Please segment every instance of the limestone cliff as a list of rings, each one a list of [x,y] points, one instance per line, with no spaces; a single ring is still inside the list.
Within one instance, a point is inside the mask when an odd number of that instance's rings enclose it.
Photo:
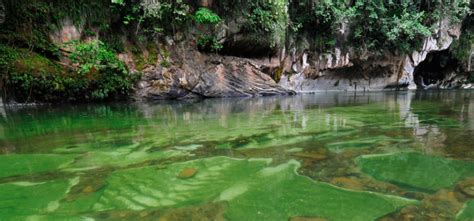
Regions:
[[[47,92],[37,94],[40,98],[49,92],[50,85],[57,85],[54,93],[56,98],[70,87],[77,91],[87,88],[56,77],[79,70],[78,65],[68,57],[72,53],[71,42],[87,43],[93,41],[99,41],[123,63],[130,74],[141,77],[134,83],[133,92],[122,93],[137,100],[148,101],[163,99],[283,95],[331,91],[368,91],[441,88],[471,88],[472,73],[466,74],[471,58],[453,58],[455,44],[457,50],[462,49],[464,54],[472,54],[472,14],[461,12],[467,8],[464,0],[455,1],[456,7],[450,8],[445,3],[413,2],[414,7],[402,6],[390,2],[385,8],[370,1],[352,1],[344,3],[309,1],[264,0],[258,1],[237,0],[233,1],[190,0],[182,1],[155,1],[135,0],[87,2],[83,0],[69,4],[59,1],[0,0],[0,46],[4,45],[4,50],[16,51],[18,55],[26,51],[33,53],[35,62],[25,59],[20,64],[3,64],[2,82],[9,86],[10,93],[15,94],[19,85],[30,85],[38,76],[33,74],[28,78],[21,78],[17,85],[8,85],[11,73],[39,72],[35,70],[14,70],[26,66],[31,69],[41,68],[40,74],[47,74],[45,85],[38,85]],[[94,88],[96,83],[93,78],[97,68],[91,68],[88,73],[82,75]],[[386,35],[381,31],[367,28],[369,24],[378,25],[392,35]],[[34,89],[25,86],[24,97],[29,98]],[[467,40],[462,45],[458,39],[464,31]],[[207,14],[199,20],[196,13],[200,11]],[[105,66],[109,65],[91,61],[92,65]],[[398,27],[398,22],[406,22]]]
[[[388,89],[417,89],[414,75],[415,69],[420,63],[424,61],[429,53],[448,49],[452,42],[459,38],[461,25],[459,24],[452,25],[449,20],[445,19],[439,23],[435,31],[436,35],[424,39],[421,48],[409,54],[396,55],[393,52],[387,51],[382,55],[367,54],[363,55],[356,55],[349,50],[345,54],[341,53],[341,49],[336,48],[332,54],[327,54],[314,58],[310,57],[305,53],[298,57],[293,57],[291,65],[291,74],[287,74],[282,77],[279,83],[282,86],[300,92],[341,91],[378,91]]]

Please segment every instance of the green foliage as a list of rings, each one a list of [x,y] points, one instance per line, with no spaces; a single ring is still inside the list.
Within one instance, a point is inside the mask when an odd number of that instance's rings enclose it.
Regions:
[[[136,47],[132,48],[132,52],[134,57],[135,65],[136,63],[136,70],[141,71],[145,68],[150,65],[156,65],[156,63],[158,59],[158,49],[156,45],[152,44],[148,44],[147,46],[146,44],[146,51],[149,53],[144,53],[142,49],[138,47]]]
[[[370,1],[369,2],[358,0],[355,4],[355,13],[353,17],[354,21],[351,25],[355,28],[352,39],[355,43],[370,50],[374,50],[390,48],[395,48],[403,52],[407,53],[414,49],[421,41],[423,37],[431,35],[429,28],[422,23],[425,16],[423,11],[419,11],[412,5],[405,3],[401,4],[397,3],[391,3],[381,4]]]
[[[9,97],[15,99],[20,102],[29,102],[37,100],[41,101],[78,100],[102,100],[127,95],[138,76],[130,74],[123,63],[117,59],[114,53],[107,49],[103,43],[97,41],[83,44],[76,42],[72,44],[74,51],[69,58],[77,65],[77,69],[71,70],[65,67],[59,65],[47,58],[36,53],[28,51],[24,49],[17,49],[4,45],[0,45],[0,66],[2,75],[6,82],[6,86]]]
[[[20,52],[12,48],[2,44],[0,44],[0,73],[3,78],[8,72],[8,70],[11,64],[16,60],[17,60],[20,55]]]
[[[199,50],[204,51],[216,52],[220,51],[223,47],[223,46],[218,40],[215,36],[209,35],[203,35],[198,39],[197,43]]]
[[[436,21],[448,18],[451,22],[452,23],[460,23],[465,16],[469,14],[470,11],[469,2],[468,0],[455,0],[453,1],[434,1],[431,3],[432,5],[431,15]]]
[[[466,61],[468,60],[471,53],[472,47],[474,44],[474,30],[469,30],[471,31],[466,31],[462,33],[461,37],[457,40],[455,41],[451,47],[453,54],[459,61]]]
[[[247,16],[248,21],[247,28],[249,32],[264,34],[270,37],[271,45],[274,46],[283,42],[285,38],[286,29],[288,25],[288,15],[287,11],[288,3],[286,0],[263,0],[250,3],[250,9],[251,13]]]
[[[125,1],[124,3],[124,0],[111,0],[112,3],[120,5],[124,5]]]
[[[143,0],[140,2],[141,10],[140,21],[144,23],[144,27],[146,27],[148,32],[152,32],[159,33],[163,31],[166,33],[175,33],[179,27],[179,29],[185,29],[185,25],[190,19],[192,17],[190,11],[191,7],[186,3],[182,0],[173,0],[157,1]]]
[[[466,18],[463,24],[460,38],[452,43],[450,50],[453,56],[461,62],[464,63],[465,67],[463,68],[467,69],[467,64],[470,56],[474,49],[474,26],[471,24],[474,24],[474,15],[471,15],[467,18]],[[471,74],[471,78],[470,81],[473,82],[474,80],[474,74]]]
[[[432,34],[431,25],[437,25],[440,19],[449,18],[452,23],[458,23],[467,13],[468,9],[466,0],[458,0],[451,2],[417,1],[387,2],[356,0],[349,3],[338,1],[323,0],[316,2],[304,1],[292,3],[289,10],[291,21],[289,22],[290,30],[299,34],[307,33],[314,42],[314,46],[321,51],[333,48],[336,44],[340,46],[343,42],[349,45],[357,46],[363,50],[376,51],[395,49],[403,53],[407,53],[418,47],[422,39]],[[341,39],[335,39],[344,29],[350,33],[345,42]]]
[[[24,49],[17,49],[4,45],[0,45],[0,67],[6,83],[7,93],[18,99],[18,101],[32,101],[37,96],[41,96],[45,100],[54,99],[58,93],[64,92],[64,85],[71,83],[71,79],[62,75],[60,67],[44,57]]]
[[[73,51],[69,57],[72,61],[74,63],[78,65],[77,74],[83,76],[87,79],[90,79],[89,86],[91,98],[95,100],[102,100],[117,95],[127,95],[132,87],[132,83],[136,77],[130,75],[124,63],[117,58],[115,54],[106,47],[105,44],[100,41],[91,41],[93,42],[86,43],[72,42]]]
[[[216,52],[220,51],[223,47],[222,43],[220,43],[215,33],[216,31],[216,25],[222,20],[219,16],[209,9],[205,8],[201,8],[195,12],[193,19],[198,24],[205,25],[201,27],[198,35],[197,46],[200,51],[211,52]]]
[[[221,20],[221,18],[216,14],[209,9],[205,8],[200,8],[199,10],[195,12],[194,19],[198,24],[216,24],[220,22]]]

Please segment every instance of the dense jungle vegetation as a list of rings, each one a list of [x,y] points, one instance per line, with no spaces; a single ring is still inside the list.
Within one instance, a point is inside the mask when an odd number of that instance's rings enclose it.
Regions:
[[[0,70],[2,78],[3,97],[25,102],[38,101],[99,101],[127,98],[140,74],[142,67],[155,61],[158,53],[165,57],[168,52],[160,50],[159,43],[169,41],[185,43],[203,52],[242,55],[230,48],[221,33],[230,22],[239,24],[238,34],[246,36],[247,42],[272,53],[282,48],[309,49],[323,53],[337,47],[353,47],[361,52],[384,53],[388,51],[398,53],[408,53],[420,47],[423,38],[436,35],[435,28],[444,18],[449,18],[452,24],[463,22],[465,17],[464,32],[460,41],[455,44],[455,55],[465,60],[467,46],[473,43],[471,8],[473,4],[466,0],[435,1],[431,0],[401,0],[397,1],[353,0],[340,1],[322,0],[224,0],[217,1],[177,0],[107,0],[92,1],[82,0],[73,1],[51,0],[3,0],[5,11],[5,21],[0,26]],[[51,40],[50,35],[62,28],[65,18],[71,19],[75,26],[82,28],[80,39],[60,45]],[[130,51],[134,55],[133,59],[136,64],[136,71],[129,70],[123,61],[117,58],[117,54]],[[150,53],[146,58],[140,54],[145,47]],[[166,60],[159,65],[168,66]]]

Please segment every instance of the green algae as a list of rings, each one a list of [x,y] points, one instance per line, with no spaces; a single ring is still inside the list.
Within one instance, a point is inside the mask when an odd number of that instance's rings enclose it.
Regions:
[[[316,182],[306,177],[300,176],[295,173],[299,165],[296,161],[292,161],[272,168],[265,168],[257,174],[251,187],[244,193],[239,195],[231,200],[225,215],[231,220],[287,220],[291,217],[297,216],[314,217],[321,217],[330,220],[374,220],[394,211],[406,205],[416,203],[416,201],[406,199],[398,197],[390,196],[368,192],[360,192],[340,188],[324,183]]]
[[[189,155],[190,149],[185,149],[177,150],[179,149],[159,150],[154,151],[150,150],[160,141],[145,140],[141,142],[129,142],[125,140],[121,142],[118,140],[107,142],[108,139],[98,143],[86,143],[74,146],[74,148],[58,148],[54,150],[56,153],[69,154],[73,153],[79,156],[75,161],[63,169],[67,171],[84,170],[106,167],[124,167],[130,165],[152,160],[156,160]]]
[[[75,162],[66,168],[65,170],[75,171],[73,170],[85,170],[98,168],[105,167],[124,167],[130,165],[152,160],[166,159],[168,158],[187,155],[186,152],[171,150],[165,151],[161,151],[149,152],[145,149],[146,150],[136,150],[114,151],[92,151],[86,153]]]
[[[60,199],[62,199],[72,184],[70,180],[57,180],[41,183],[29,183],[23,182],[0,184],[0,216],[1,220],[21,220],[26,217],[43,214],[46,215],[53,212],[58,208]]]
[[[102,190],[88,194],[86,194],[77,199],[71,200],[63,200],[60,204],[58,208],[54,213],[59,214],[63,216],[69,216],[80,213],[87,213],[93,211],[92,206],[99,200],[103,193],[103,188]]]
[[[151,167],[118,171],[110,175],[107,179],[107,187],[99,201],[94,205],[94,209],[101,211],[104,210],[113,210],[128,209],[139,210],[156,207],[174,206],[178,207],[192,205],[198,202],[203,203],[213,200],[223,191],[230,186],[265,167],[268,161],[264,160],[253,161],[241,160],[229,160],[223,157],[191,161],[187,163],[179,163],[171,165],[164,169],[159,169],[155,167]],[[177,176],[184,168],[195,168],[198,172],[192,179],[181,179]]]
[[[95,211],[135,210],[139,211],[154,208],[182,207],[203,204],[214,201],[227,201],[229,206],[224,215],[230,220],[287,220],[291,217],[301,215],[327,218],[333,220],[372,220],[394,211],[406,205],[415,203],[415,201],[397,197],[367,192],[360,192],[343,189],[324,183],[315,182],[308,178],[295,173],[300,164],[293,160],[287,163],[272,167],[267,166],[271,161],[262,159],[250,160],[240,160],[223,157],[214,157],[205,159],[173,164],[164,169],[152,167],[122,170],[113,173],[107,179],[107,185],[96,202],[88,205]],[[194,168],[199,172],[191,179],[179,179],[178,174],[185,168]],[[91,203],[92,196],[77,203],[81,208],[88,207],[83,204]]]
[[[367,174],[379,180],[390,182],[401,186],[427,192],[431,192],[436,191],[442,188],[451,187],[462,178],[469,176],[474,176],[474,163],[457,160],[453,160],[441,157],[427,155],[415,152],[403,152],[397,153],[378,155],[368,155],[360,157],[356,160],[362,171]]]
[[[467,221],[474,220],[474,200],[469,200],[471,201],[468,201],[457,215],[456,218],[456,220],[461,221]]]
[[[77,155],[70,155],[62,154],[64,155],[54,154],[13,154],[9,155],[0,155],[0,178],[13,176],[28,175],[36,173],[53,172],[72,163],[74,159]]]

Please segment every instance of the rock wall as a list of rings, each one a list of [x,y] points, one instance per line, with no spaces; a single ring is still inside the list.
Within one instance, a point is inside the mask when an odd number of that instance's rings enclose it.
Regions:
[[[356,54],[353,49],[347,49],[335,48],[332,53],[328,53],[317,55],[307,52],[297,55],[294,49],[285,56],[284,51],[280,53],[281,60],[277,58],[263,59],[252,59],[214,54],[204,54],[192,49],[192,46],[173,46],[169,50],[172,54],[169,67],[163,67],[158,60],[157,65],[151,66],[143,71],[143,78],[138,84],[135,98],[139,100],[180,99],[202,97],[235,97],[277,95],[300,93],[308,93],[328,91],[378,91],[390,89],[417,89],[414,79],[415,67],[425,60],[428,53],[447,49],[456,37],[460,36],[460,26],[450,26],[448,21],[441,22],[436,35],[425,39],[421,48],[408,55],[397,55],[387,51],[382,55]],[[277,84],[274,80],[279,70],[288,74],[283,74]]]
[[[335,49],[333,53],[309,58],[307,54],[304,54],[297,59],[293,57],[293,61],[290,74],[283,75],[279,83],[282,87],[303,93],[326,91],[377,91],[398,88],[416,89],[417,87],[414,81],[414,75],[415,67],[425,60],[428,53],[448,49],[454,39],[459,38],[461,25],[451,25],[449,20],[445,19],[438,24],[436,35],[425,39],[422,48],[408,55],[395,55],[391,52],[387,51],[382,56],[378,55],[355,55],[354,50],[349,49],[343,54],[341,49]]]
[[[269,76],[261,71],[259,67],[252,62],[252,60],[235,57],[203,54],[196,51],[191,51],[183,52],[179,51],[174,53],[176,57],[171,59],[169,68],[161,65],[151,66],[143,71],[143,78],[138,84],[135,99],[141,100],[182,99],[190,98],[235,97],[263,96],[274,95],[282,95],[295,94],[292,90],[286,89],[279,85]]]

